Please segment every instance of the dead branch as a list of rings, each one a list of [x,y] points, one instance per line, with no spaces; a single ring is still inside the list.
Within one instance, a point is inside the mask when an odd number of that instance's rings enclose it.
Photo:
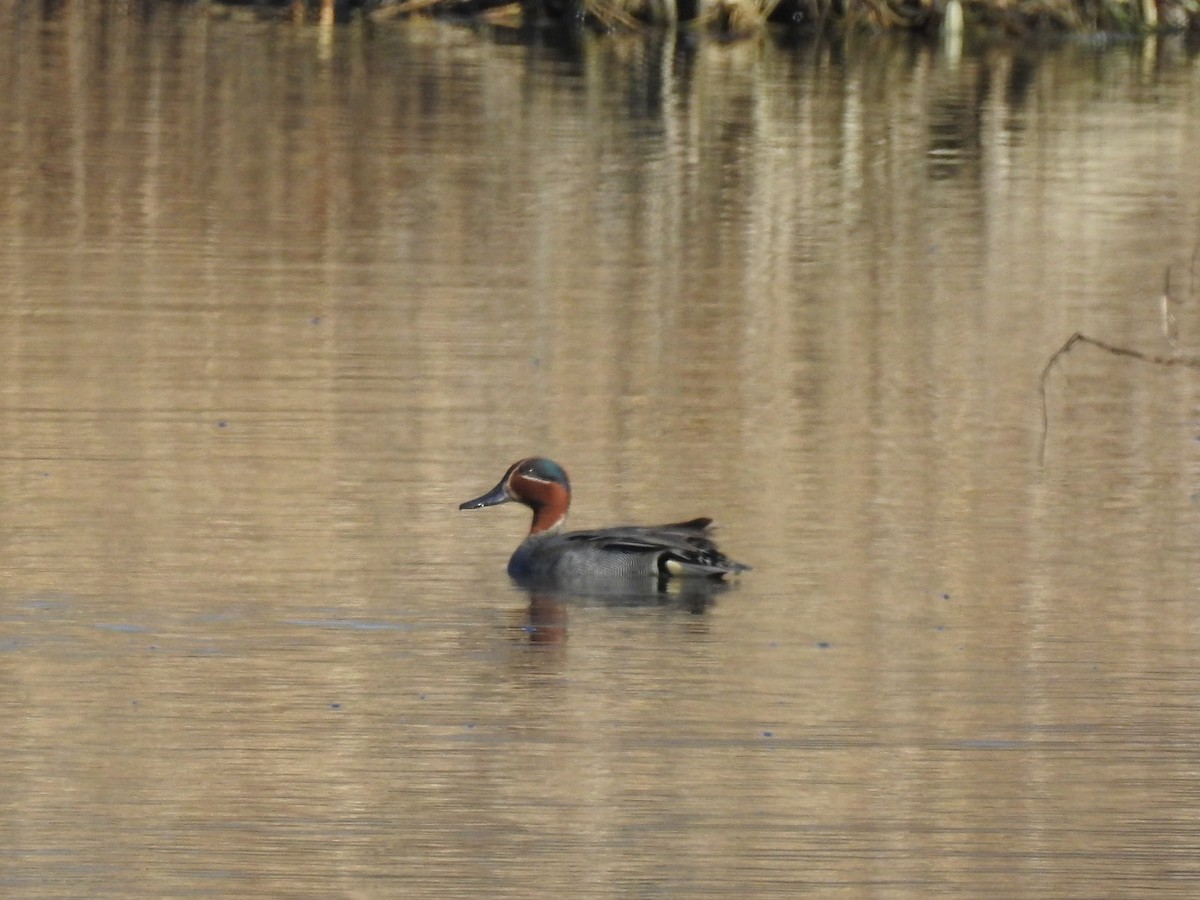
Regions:
[[[1049,375],[1057,363],[1078,344],[1088,344],[1113,355],[1133,359],[1150,364],[1165,367],[1183,367],[1200,369],[1200,357],[1184,353],[1178,338],[1178,328],[1172,305],[1178,301],[1173,300],[1171,288],[1172,272],[1171,266],[1167,266],[1164,273],[1163,291],[1159,299],[1159,312],[1163,338],[1173,351],[1168,355],[1148,354],[1136,349],[1114,345],[1078,332],[1073,333],[1062,346],[1052,354],[1043,369],[1039,381],[1039,391],[1042,415],[1042,429],[1039,453],[1039,464],[1044,464],[1049,423],[1046,387]],[[1200,244],[1193,249],[1190,263],[1188,297],[1196,297],[1197,266],[1200,261]]]
[[[1046,386],[1049,375],[1059,360],[1069,352],[1078,344],[1088,344],[1116,356],[1129,358],[1154,365],[1169,367],[1184,367],[1200,369],[1200,357],[1173,352],[1170,356],[1148,354],[1136,349],[1114,345],[1076,331],[1061,347],[1052,354],[1042,371],[1039,381],[1039,389],[1043,424],[1039,454],[1039,463],[1044,464],[1046,445],[1049,425]]]

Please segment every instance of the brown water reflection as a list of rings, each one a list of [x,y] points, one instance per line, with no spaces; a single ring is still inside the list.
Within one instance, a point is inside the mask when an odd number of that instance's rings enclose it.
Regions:
[[[1052,377],[1046,465],[1038,467],[1037,374],[1071,331],[1162,353],[1157,301],[1165,265],[1186,269],[1200,222],[1200,123],[1195,60],[1183,43],[966,54],[894,42],[697,44],[586,37],[569,49],[429,24],[322,31],[152,8],[142,20],[84,3],[9,22],[18,38],[0,63],[0,595],[1,773],[0,891],[16,896],[575,896],[580,895],[1193,896],[1200,876],[1197,573],[1200,569],[1198,379],[1080,349]],[[456,503],[510,459],[546,452],[570,467],[578,526],[715,516],[723,549],[756,567],[700,615],[677,602],[626,604],[521,593],[503,575],[526,520],[514,511],[480,521],[458,513]],[[1179,275],[1179,337],[1192,350],[1200,336],[1196,288]]]

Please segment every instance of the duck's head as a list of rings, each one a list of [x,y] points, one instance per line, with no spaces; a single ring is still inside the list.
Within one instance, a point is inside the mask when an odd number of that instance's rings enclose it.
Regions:
[[[560,527],[565,520],[570,501],[570,487],[568,477],[560,465],[546,458],[532,457],[513,463],[495,487],[483,495],[460,504],[460,509],[475,509],[515,501],[523,504],[534,510],[530,533],[534,534]]]

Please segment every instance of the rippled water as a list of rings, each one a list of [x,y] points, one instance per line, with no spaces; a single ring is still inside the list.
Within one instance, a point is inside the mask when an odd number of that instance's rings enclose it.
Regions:
[[[13,896],[1112,896],[1194,894],[1200,885],[1200,596],[1200,368],[1159,366],[1078,344],[1049,373],[1043,437],[1038,375],[1073,331],[1152,356],[1200,352],[1200,82],[1194,49],[1176,40],[1112,47],[946,49],[891,40],[716,43],[599,36],[570,45],[423,22],[327,30],[151,9],[142,19],[71,4],[9,24],[17,38],[0,58],[0,706],[8,723],[0,739],[0,891]],[[518,591],[503,570],[528,521],[520,509],[456,510],[529,453],[552,455],[571,472],[577,526],[716,516],[723,549],[756,568],[710,604],[685,592],[628,603]],[[1177,349],[1164,337],[1160,298],[1168,266]]]

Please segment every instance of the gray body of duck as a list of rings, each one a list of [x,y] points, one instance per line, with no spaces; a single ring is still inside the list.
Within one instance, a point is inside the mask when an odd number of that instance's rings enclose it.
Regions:
[[[508,574],[518,582],[565,587],[605,584],[627,587],[640,581],[662,590],[671,579],[693,577],[717,580],[751,568],[722,555],[709,535],[710,519],[702,518],[656,526],[627,526],[566,532],[563,528],[570,502],[570,483],[563,468],[551,460],[534,457],[515,462],[491,491],[461,504],[459,509],[475,509],[516,500],[534,511],[530,532],[509,559]]]

